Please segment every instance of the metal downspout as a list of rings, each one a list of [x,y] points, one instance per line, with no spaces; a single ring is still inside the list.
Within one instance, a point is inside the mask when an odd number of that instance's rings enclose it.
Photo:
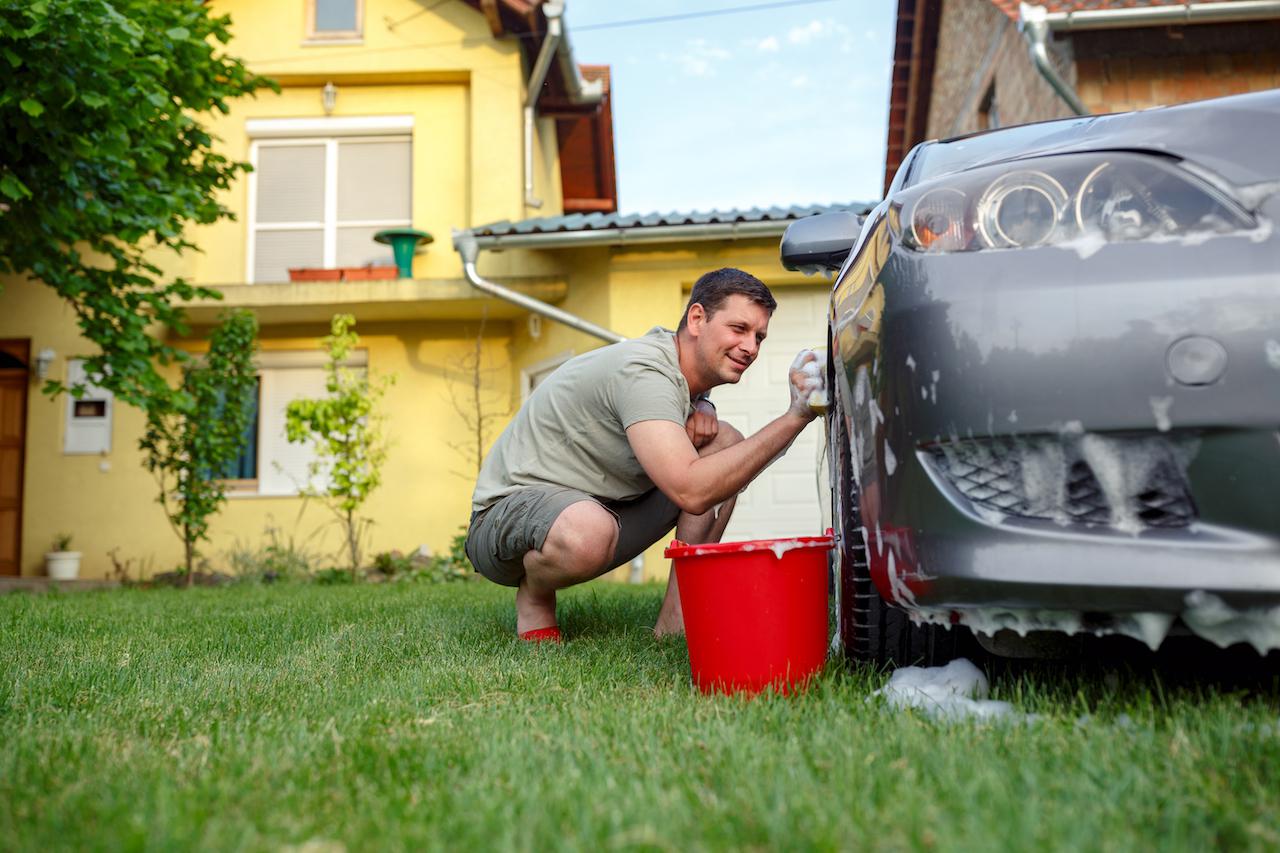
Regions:
[[[547,31],[528,80],[523,115],[524,151],[524,204],[535,209],[541,208],[543,202],[534,195],[533,144],[536,105],[562,36],[562,25],[563,3],[555,0],[544,4],[543,9],[547,22]]]
[[[1046,45],[1049,32],[1072,32],[1086,30],[1221,23],[1280,18],[1280,0],[1227,0],[1223,2],[1192,2],[1155,6],[1094,9],[1050,13],[1046,8],[1020,2],[1018,26],[1028,42],[1032,60],[1040,73],[1078,116],[1089,114],[1076,94],[1057,73],[1049,61]]]
[[[1046,44],[1050,28],[1048,21],[1048,11],[1043,7],[1020,2],[1018,28],[1027,40],[1032,61],[1038,71],[1077,116],[1090,114],[1074,91],[1053,67],[1049,58]]]
[[[469,230],[454,229],[453,234],[454,247],[461,257],[465,277],[476,289],[517,305],[527,310],[568,326],[576,330],[611,343],[625,341],[625,337],[539,300],[526,296],[480,276],[476,266],[479,250],[475,237]]]

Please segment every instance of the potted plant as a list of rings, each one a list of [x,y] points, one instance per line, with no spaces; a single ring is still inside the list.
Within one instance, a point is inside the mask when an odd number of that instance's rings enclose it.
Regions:
[[[361,267],[348,267],[342,268],[342,281],[357,281],[395,279],[397,276],[397,267],[393,265],[376,265],[371,264]]]
[[[72,534],[60,533],[54,537],[52,550],[46,554],[46,572],[49,578],[55,580],[72,580],[77,578],[82,553],[70,550]]]
[[[343,271],[339,268],[321,268],[308,267],[304,268],[288,268],[290,282],[309,281],[340,281]]]

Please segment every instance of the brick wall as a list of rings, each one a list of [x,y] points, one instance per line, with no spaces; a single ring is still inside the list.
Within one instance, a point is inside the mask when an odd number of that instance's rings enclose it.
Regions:
[[[1073,38],[1077,60],[1077,91],[1089,111],[1100,113],[1124,111],[1280,87],[1280,21],[1263,21],[1244,24],[1204,25],[1077,33]]]
[[[1017,31],[1015,23],[988,0],[945,0],[939,34],[938,52],[927,133],[928,138],[944,138],[981,129],[979,113],[985,96],[994,84],[994,99],[1000,127],[1065,116],[1073,114],[1035,69],[1030,59],[1025,40]],[[1050,46],[1051,57],[1066,80],[1074,82],[1071,41],[1056,38]]]
[[[1049,53],[1060,74],[1077,92],[1090,113],[1115,112],[1280,87],[1280,21],[1257,22],[1076,32],[1052,37]],[[1015,22],[988,0],[944,0],[926,138],[945,138],[982,129],[981,106],[992,89],[1000,127],[1072,115],[1070,110],[1035,69]]]

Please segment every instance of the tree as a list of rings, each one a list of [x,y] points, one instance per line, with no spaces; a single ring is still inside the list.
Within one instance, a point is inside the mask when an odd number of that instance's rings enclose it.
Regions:
[[[497,376],[507,370],[507,365],[486,366],[484,356],[484,333],[487,316],[482,316],[472,349],[464,355],[451,360],[446,371],[447,387],[451,404],[467,429],[467,441],[449,443],[450,448],[458,452],[471,470],[464,472],[453,472],[472,482],[479,475],[489,441],[500,422],[510,415],[510,399],[508,394],[497,386]]]
[[[249,311],[238,311],[225,316],[211,335],[208,353],[200,360],[187,363],[180,392],[166,397],[176,405],[164,406],[155,403],[147,409],[146,429],[139,445],[145,454],[144,466],[156,476],[160,487],[159,502],[183,546],[188,585],[192,585],[199,542],[208,540],[209,520],[225,501],[225,483],[218,477],[243,451],[255,404],[256,372],[253,357],[258,323]]]
[[[363,538],[371,522],[357,514],[369,495],[381,484],[381,470],[387,455],[387,443],[382,430],[383,418],[376,406],[394,378],[389,376],[375,382],[364,372],[343,367],[342,363],[358,345],[359,337],[352,329],[355,323],[353,315],[339,314],[331,319],[331,333],[320,342],[328,357],[325,368],[327,397],[320,399],[298,399],[289,403],[286,410],[286,436],[291,443],[311,442],[317,456],[310,469],[311,479],[324,478],[328,484],[322,489],[304,487],[304,494],[322,499],[334,512],[343,529],[350,569],[354,580],[360,568]]]
[[[153,253],[194,249],[184,230],[232,215],[216,199],[247,166],[218,154],[201,120],[213,112],[228,113],[228,101],[276,85],[220,51],[230,41],[229,17],[212,17],[202,0],[0,0],[0,123],[4,139],[0,170],[0,272],[29,274],[49,285],[73,307],[80,331],[102,351],[86,359],[86,378],[140,408],[174,405],[169,399],[180,391],[167,385],[156,366],[186,360],[186,354],[147,332],[156,322],[186,332],[178,300],[220,297],[181,278],[166,282]],[[49,382],[46,392],[65,390],[58,382]]]

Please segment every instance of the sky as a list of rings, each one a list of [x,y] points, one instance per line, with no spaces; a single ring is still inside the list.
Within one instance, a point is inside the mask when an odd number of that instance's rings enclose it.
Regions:
[[[610,65],[620,212],[708,210],[713,208],[842,203],[879,200],[882,187],[896,0],[821,0],[733,14],[595,29],[597,24],[763,5],[771,0],[566,0],[566,24],[577,62]]]

